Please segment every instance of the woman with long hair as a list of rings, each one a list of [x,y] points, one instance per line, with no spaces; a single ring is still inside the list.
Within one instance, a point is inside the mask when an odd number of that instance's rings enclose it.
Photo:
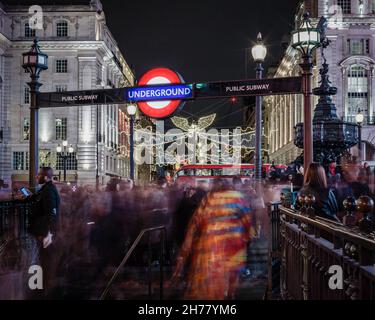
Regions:
[[[322,165],[316,163],[312,163],[309,167],[307,173],[305,177],[304,186],[300,192],[300,194],[305,196],[312,195],[315,197],[316,201],[313,206],[316,215],[325,218],[337,221],[341,221],[337,218],[338,206],[337,201],[335,196],[332,190],[328,188],[327,177],[324,169]]]

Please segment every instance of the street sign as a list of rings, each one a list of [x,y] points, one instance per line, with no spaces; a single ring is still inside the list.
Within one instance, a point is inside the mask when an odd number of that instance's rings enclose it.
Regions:
[[[195,99],[214,98],[221,98],[239,96],[257,96],[289,94],[296,94],[302,92],[302,77],[287,77],[285,78],[278,78],[255,80],[226,81],[222,82],[201,83],[195,84]]]
[[[171,99],[170,100],[158,99],[154,99],[154,97],[150,97],[149,101],[138,102],[138,106],[143,114],[152,118],[160,119],[168,117],[172,115],[177,109],[183,105],[182,98],[178,97],[176,101],[175,98],[172,99],[172,87],[166,86],[166,89],[169,89],[169,92],[164,91],[163,97],[166,98],[168,95]],[[140,79],[138,85],[142,87],[160,85],[179,85],[184,84],[183,78],[176,72],[166,68],[155,68],[145,73]],[[192,87],[186,86],[185,85],[185,89],[189,88],[191,90],[188,95],[190,100],[192,93]],[[130,90],[129,93],[135,94],[135,91]],[[142,92],[147,93],[146,91],[140,91],[139,94]],[[154,90],[154,95],[156,95],[156,91]],[[152,90],[148,92],[151,94]],[[161,95],[161,92],[157,93]]]
[[[40,108],[47,108],[64,107],[86,105],[111,104],[119,104],[124,103],[125,99],[126,93],[127,88],[121,88],[117,89],[94,90],[78,91],[63,92],[49,93],[37,93],[37,106]]]
[[[168,85],[170,86],[162,85],[157,86],[136,87],[127,89],[127,97],[128,101],[137,102],[142,102],[170,100],[174,100],[178,99],[185,100],[192,99],[194,98],[192,85]]]
[[[132,87],[113,89],[93,90],[47,93],[37,93],[37,107],[42,108],[69,107],[69,106],[137,103],[142,113],[151,118],[160,119],[169,117],[179,108],[183,106],[184,101],[195,99],[228,98],[238,96],[245,96],[295,94],[302,93],[302,77],[296,77],[276,78],[268,79],[215,82],[191,84],[185,84],[183,79],[178,73],[166,68],[157,68],[151,70],[142,76],[137,87]]]

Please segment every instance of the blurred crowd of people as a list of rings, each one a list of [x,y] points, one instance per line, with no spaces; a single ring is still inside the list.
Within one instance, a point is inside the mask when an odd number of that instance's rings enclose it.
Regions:
[[[53,176],[50,168],[41,170],[39,181],[41,187],[34,197],[40,198],[37,219],[32,214],[32,221],[43,222],[43,230],[36,229],[29,232],[37,239],[39,254],[41,264],[49,264],[44,297],[59,297],[62,278],[64,283],[85,283],[94,282],[119,264],[141,231],[145,229],[162,225],[166,227],[167,233],[165,260],[168,266],[177,268],[173,279],[186,284],[185,298],[217,299],[233,298],[240,273],[248,264],[248,247],[251,239],[259,236],[266,215],[264,201],[249,182],[242,181],[241,177],[234,177],[232,181],[216,179],[213,184],[199,183],[195,186],[171,184],[165,178],[161,178],[147,186],[140,187],[134,185],[133,181],[112,179],[103,190],[98,191],[92,186],[79,186],[65,185],[59,188],[59,201],[51,203],[46,189],[55,194],[53,183],[49,177]],[[134,266],[147,266],[147,238],[142,241],[128,263]],[[153,264],[159,264],[159,233],[151,234]],[[46,212],[44,203],[48,203],[51,207]],[[89,275],[86,270],[93,270]]]
[[[75,270],[88,270],[87,266],[95,266],[93,273],[86,276],[88,283],[102,277],[108,267],[112,268],[118,265],[141,231],[150,227],[165,226],[167,231],[165,259],[167,265],[175,267],[171,285],[186,283],[184,299],[234,299],[240,273],[249,265],[248,250],[252,240],[266,234],[268,224],[265,203],[279,199],[281,187],[291,186],[292,190],[302,195],[313,195],[315,199],[314,208],[317,215],[339,222],[342,218],[344,200],[349,196],[356,198],[366,194],[374,199],[373,189],[373,173],[367,164],[362,165],[349,161],[343,161],[340,166],[333,163],[326,168],[318,164],[311,164],[304,176],[304,168],[296,162],[283,169],[272,165],[262,184],[257,184],[252,180],[237,176],[230,180],[217,178],[210,183],[203,181],[193,185],[178,185],[162,177],[147,186],[135,186],[132,180],[110,180],[104,190],[97,190],[92,186],[64,186],[59,188],[59,197],[51,179],[51,168],[42,170],[38,177],[42,187],[34,197],[39,200],[37,219],[32,220],[34,226],[31,232],[39,240],[39,250],[44,253],[48,247],[48,287],[53,290],[59,287],[58,281],[63,278],[65,282],[85,282],[85,276]],[[128,263],[136,266],[147,266],[147,242],[145,238]],[[158,265],[159,256],[160,234],[155,233],[150,237],[154,255],[150,258]],[[43,217],[45,208],[52,219]]]
[[[303,186],[299,191],[299,195],[307,196],[308,195],[313,195],[315,199],[315,203],[313,206],[317,215],[341,223],[345,214],[344,201],[349,197],[356,200],[363,196],[367,196],[375,202],[374,187],[374,173],[367,163],[361,164],[355,161],[343,160],[341,164],[331,163],[326,170],[321,164],[311,164],[306,173]],[[375,221],[373,211],[369,217]],[[300,205],[297,202],[297,209]]]

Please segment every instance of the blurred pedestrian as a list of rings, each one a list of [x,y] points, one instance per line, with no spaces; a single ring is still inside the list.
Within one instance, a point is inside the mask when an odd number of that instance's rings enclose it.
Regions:
[[[204,299],[213,300],[234,299],[241,269],[245,267],[247,254],[246,250],[248,241],[252,238],[253,232],[250,209],[245,204],[245,200],[242,194],[235,191],[231,191],[229,185],[223,181],[215,181],[214,190],[205,197],[190,221],[185,240],[181,249],[173,279],[174,284],[182,274],[185,266],[190,261],[187,274],[187,288],[185,294],[185,299]]]
[[[322,165],[316,163],[312,163],[309,167],[305,179],[304,187],[300,190],[299,194],[307,196],[312,194],[316,200],[313,206],[316,215],[325,218],[336,221],[340,221],[337,217],[338,210],[338,206],[336,198],[332,190],[328,186],[326,175],[325,171]]]

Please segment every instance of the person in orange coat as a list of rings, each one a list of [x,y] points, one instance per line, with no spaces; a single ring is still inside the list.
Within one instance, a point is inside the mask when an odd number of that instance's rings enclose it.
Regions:
[[[215,189],[205,197],[191,219],[177,262],[176,269],[172,280],[176,281],[182,276],[184,268],[189,260],[189,265],[187,275],[187,286],[184,298],[190,300],[221,300],[234,298],[239,279],[241,269],[245,267],[247,255],[247,245],[255,233],[252,224],[251,211],[246,205],[245,197],[239,192],[231,190],[222,180]]]

